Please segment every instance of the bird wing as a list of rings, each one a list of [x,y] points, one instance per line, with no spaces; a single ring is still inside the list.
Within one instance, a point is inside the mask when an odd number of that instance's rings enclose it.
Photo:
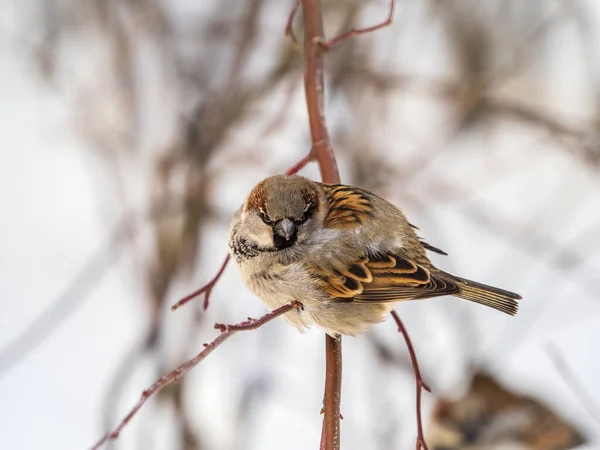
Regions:
[[[427,268],[395,252],[374,256],[364,255],[348,263],[332,265],[326,264],[316,264],[312,266],[311,271],[313,275],[319,282],[321,288],[334,300],[351,302],[395,302],[405,300],[420,299],[455,294],[461,291],[457,283],[437,273],[433,273]]]
[[[432,274],[430,269],[419,258],[412,258],[401,250],[373,255],[365,253],[356,256],[354,251],[346,252],[342,249],[337,249],[336,253],[314,260],[308,269],[319,282],[321,287],[333,300],[353,302],[391,302],[453,294],[461,291],[458,284],[438,273]],[[321,184],[329,204],[324,223],[326,228],[351,230],[357,228],[374,214],[372,198],[374,194],[354,186]],[[442,253],[439,249],[420,242],[425,248]]]

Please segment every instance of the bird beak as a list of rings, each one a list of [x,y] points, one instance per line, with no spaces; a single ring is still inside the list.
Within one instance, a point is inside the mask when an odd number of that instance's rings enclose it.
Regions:
[[[284,238],[288,241],[296,234],[297,230],[297,226],[291,219],[285,218],[275,226],[275,230],[277,234]]]

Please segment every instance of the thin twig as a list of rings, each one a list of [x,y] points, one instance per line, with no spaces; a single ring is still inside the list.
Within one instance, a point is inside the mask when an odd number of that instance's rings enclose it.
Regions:
[[[395,9],[395,0],[390,0],[389,5],[389,10],[388,17],[382,22],[373,26],[362,28],[354,28],[336,37],[326,41],[321,42],[321,44],[324,48],[329,49],[352,37],[354,37],[365,34],[370,33],[388,26],[392,25]]]
[[[313,161],[313,157],[311,153],[309,153],[302,159],[297,163],[285,172],[286,175],[293,175],[300,171],[303,168],[308,164]]]
[[[298,302],[292,302],[268,313],[260,318],[256,319],[249,318],[247,321],[232,325],[215,324],[215,328],[220,330],[221,332],[213,341],[205,345],[204,350],[191,359],[185,362],[158,380],[149,388],[144,391],[136,404],[113,431],[106,433],[92,448],[92,450],[98,449],[106,443],[118,438],[121,431],[126,426],[139,410],[148,400],[152,396],[166,386],[176,381],[182,376],[202,361],[228,338],[238,331],[253,330],[258,328],[279,316],[280,316],[301,306]]]
[[[324,71],[323,65],[324,49],[320,44],[323,40],[323,25],[321,5],[320,0],[302,0],[305,35],[305,92],[312,144],[311,153],[319,165],[323,182],[335,184],[340,183],[340,179],[336,161],[331,145],[326,125],[324,109],[324,81],[323,77]]]
[[[210,301],[210,296],[215,285],[219,280],[224,272],[230,260],[230,255],[228,254],[225,258],[220,268],[215,276],[205,285],[196,291],[190,294],[183,298],[173,305],[171,306],[171,310],[174,311],[198,296],[205,294],[204,295],[204,303],[203,307],[205,311],[209,307]]]
[[[325,119],[324,104],[324,93],[323,64],[324,48],[320,43],[324,41],[322,12],[320,0],[302,0],[304,28],[305,70],[304,77],[307,108],[312,143],[310,155],[318,162],[323,183],[340,183],[339,173],[327,130]],[[321,441],[321,450],[340,450],[340,410],[342,367],[341,339],[326,335],[326,376],[324,398],[324,412]]]
[[[402,334],[406,343],[409,353],[415,377],[416,385],[416,403],[417,425],[417,431],[416,450],[428,450],[423,431],[421,408],[421,400],[422,388],[431,393],[430,387],[426,384],[421,375],[416,355],[409,335],[396,311],[392,310],[391,314],[398,327],[398,331]]]
[[[293,30],[293,21],[302,0],[293,0],[293,4],[289,14],[288,19],[285,26],[284,35],[290,37],[295,46],[298,46],[298,43],[295,34]]]
[[[333,417],[337,417],[337,420],[332,420],[328,417],[323,420],[321,440],[320,448],[324,450],[340,448],[340,439],[339,420],[341,417],[341,410],[340,405],[341,401],[342,363],[342,358],[341,337],[335,338],[327,336],[326,343],[326,378],[323,405],[323,413],[329,412]],[[332,429],[335,425],[338,429]]]

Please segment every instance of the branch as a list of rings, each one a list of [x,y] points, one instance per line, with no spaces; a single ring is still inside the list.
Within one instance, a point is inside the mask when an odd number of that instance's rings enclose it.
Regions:
[[[354,28],[336,37],[326,41],[322,41],[321,44],[325,49],[331,48],[352,37],[372,32],[388,26],[392,24],[395,8],[395,0],[390,0],[388,18],[382,22],[373,26],[362,28]],[[302,0],[294,0],[291,10],[289,14],[284,33],[285,35],[290,37],[295,45],[297,45],[297,40],[293,28],[293,21],[297,12],[297,10]]]
[[[324,41],[322,17],[320,0],[302,0],[304,21],[306,58],[305,63],[305,88],[312,142],[311,153],[320,165],[322,180],[327,183],[340,183],[339,174],[327,131],[323,103],[324,86],[323,81],[323,53],[328,47],[354,35],[374,30],[386,26],[385,22],[377,26],[362,30],[353,30],[333,40],[333,44]],[[340,410],[341,388],[341,338],[326,337],[326,382],[324,400],[324,416],[321,440],[321,450],[340,450]],[[421,414],[421,389],[431,390],[421,377],[416,356],[409,336],[396,312],[392,311],[392,315],[405,339],[413,366],[417,387],[416,399],[418,434],[416,446],[417,450],[428,450],[423,434]],[[391,23],[394,11],[394,1],[391,0],[389,17],[387,22]]]
[[[176,381],[182,376],[202,361],[224,342],[235,333],[239,331],[253,330],[286,313],[301,306],[299,302],[292,302],[268,313],[258,319],[254,319],[250,318],[246,321],[233,325],[215,324],[215,328],[222,332],[209,344],[204,344],[204,350],[191,359],[185,362],[172,371],[162,377],[158,380],[149,388],[144,391],[136,404],[113,431],[106,433],[92,448],[92,450],[98,449],[108,442],[117,439],[122,429],[126,426],[148,399],[166,386]]]
[[[210,296],[214,287],[219,280],[223,274],[230,260],[230,254],[227,254],[220,268],[217,273],[207,284],[183,298],[173,305],[171,306],[171,310],[174,311],[198,296],[205,294],[204,295],[204,302],[203,307],[205,311],[208,308],[210,303]]]
[[[324,40],[321,0],[302,0],[305,37],[305,72],[304,76],[305,86],[305,92],[312,145],[311,154],[319,164],[322,182],[335,184],[341,182],[334,154],[331,145],[325,121],[324,102],[324,81],[323,77],[324,71],[323,65],[324,49],[321,44]]]
[[[313,157],[312,153],[308,152],[310,153],[302,159],[297,163],[285,172],[286,175],[293,175],[297,173],[309,163],[313,161]]]
[[[322,182],[335,184],[341,182],[334,154],[330,142],[325,120],[324,105],[324,93],[323,64],[324,48],[319,44],[324,41],[322,13],[320,0],[302,0],[304,27],[305,69],[304,79],[305,83],[305,92],[312,144],[310,154],[319,164]],[[334,338],[326,335],[326,375],[323,408],[324,413],[320,449],[325,450],[340,450],[340,410],[342,369],[341,338]]]
[[[324,416],[323,420],[320,447],[321,450],[340,450],[340,426],[341,410],[340,406],[341,400],[342,366],[342,355],[341,336],[334,338],[328,335],[326,337],[326,372],[325,389],[323,403],[323,410]]]
[[[298,8],[300,5],[301,0],[293,0],[293,4],[290,12],[288,18],[284,32],[285,37],[289,36],[292,40],[293,44],[297,46],[297,39],[293,30],[293,21],[297,12]]]
[[[409,335],[396,311],[392,310],[391,314],[398,327],[398,331],[402,334],[406,343],[409,353],[413,369],[416,382],[416,404],[417,426],[417,431],[416,450],[429,450],[425,440],[423,432],[421,412],[421,400],[422,388],[431,393],[430,387],[426,384],[421,375],[416,355]]]
[[[389,5],[389,11],[387,19],[380,23],[373,26],[362,28],[354,28],[336,37],[321,43],[327,49],[333,47],[350,38],[361,35],[370,33],[372,32],[391,25],[393,21],[394,14],[395,8],[395,0],[390,0]]]

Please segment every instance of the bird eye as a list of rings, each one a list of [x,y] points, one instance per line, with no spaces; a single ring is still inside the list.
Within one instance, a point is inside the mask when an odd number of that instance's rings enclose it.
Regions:
[[[269,218],[263,211],[259,211],[259,216],[261,219],[265,224],[273,224],[274,221]]]
[[[304,223],[308,220],[309,216],[309,215],[306,211],[301,217],[300,219],[296,220],[297,225],[298,224],[302,224]]]
[[[311,217],[312,213],[311,207],[313,206],[309,203],[305,206],[303,214],[300,219],[294,221],[298,224],[303,224]]]

